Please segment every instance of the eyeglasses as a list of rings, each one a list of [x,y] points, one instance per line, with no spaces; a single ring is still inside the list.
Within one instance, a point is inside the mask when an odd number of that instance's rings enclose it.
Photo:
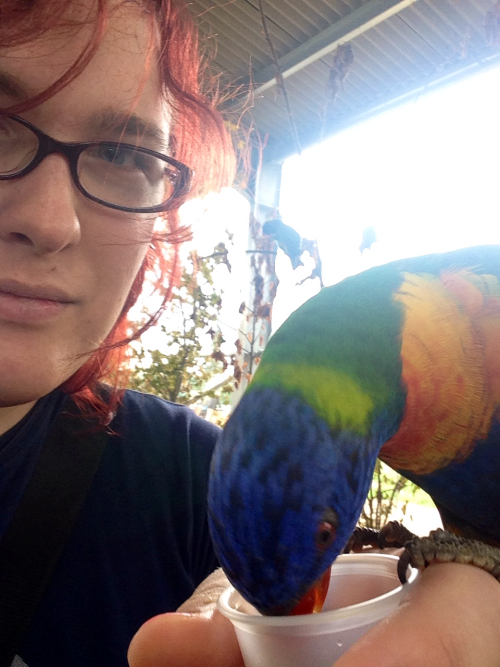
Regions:
[[[131,144],[108,141],[98,141],[65,143],[54,139],[18,116],[0,116],[0,180],[9,180],[23,177],[34,169],[50,154],[61,154],[67,158],[74,183],[79,191],[89,199],[110,208],[128,212],[151,213],[172,209],[189,190],[192,173],[188,167],[172,158],[152,150]]]

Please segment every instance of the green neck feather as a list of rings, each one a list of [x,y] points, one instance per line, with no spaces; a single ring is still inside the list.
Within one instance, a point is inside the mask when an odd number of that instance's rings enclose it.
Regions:
[[[363,274],[349,278],[338,285],[325,289],[292,314],[270,340],[250,388],[270,387],[301,396],[334,429],[347,429],[361,435],[368,435],[377,416],[388,411],[395,417],[401,415],[404,407],[405,394],[401,384],[400,333],[403,313],[400,305],[394,302],[393,295],[402,282],[400,273],[378,267]]]

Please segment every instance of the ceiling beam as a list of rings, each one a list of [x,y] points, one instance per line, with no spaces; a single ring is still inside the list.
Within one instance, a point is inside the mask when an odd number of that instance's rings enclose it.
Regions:
[[[456,62],[451,63],[438,73],[434,72],[402,87],[398,94],[393,90],[389,91],[383,98],[369,103],[360,110],[349,114],[339,120],[335,119],[332,123],[325,128],[324,136],[319,136],[317,128],[312,127],[308,128],[300,134],[301,145],[305,148],[326,140],[339,132],[369,119],[376,115],[408,102],[418,100],[420,95],[428,94],[443,87],[455,84],[459,81],[482,72],[500,66],[500,52],[496,52],[481,59],[474,57],[458,68]],[[267,161],[281,163],[287,158],[295,154],[296,150],[294,142],[289,138],[281,138],[274,142],[271,137],[263,152],[264,165]]]
[[[371,0],[333,24],[328,28],[279,59],[279,66],[284,79],[331,52],[341,44],[346,43],[395,14],[414,3],[417,0]],[[252,80],[254,96],[276,85],[276,68],[273,64],[253,73]]]

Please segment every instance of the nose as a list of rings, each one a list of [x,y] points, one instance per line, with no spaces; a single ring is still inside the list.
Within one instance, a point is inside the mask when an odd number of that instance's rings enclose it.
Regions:
[[[0,182],[0,240],[9,243],[30,246],[36,255],[48,255],[55,254],[79,242],[81,234],[80,224],[75,208],[77,192],[73,185],[68,163],[63,156],[52,155],[45,158],[34,170],[24,177],[10,181]]]

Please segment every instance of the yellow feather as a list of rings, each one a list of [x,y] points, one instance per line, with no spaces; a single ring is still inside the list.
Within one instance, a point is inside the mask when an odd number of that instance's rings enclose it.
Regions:
[[[371,397],[348,375],[328,367],[313,366],[305,364],[293,364],[269,363],[265,366],[260,366],[255,376],[259,387],[281,388],[285,386],[290,393],[297,393],[314,408],[317,414],[328,422],[332,428],[349,430],[362,435],[367,435],[369,431],[369,418],[373,411],[373,403]]]

